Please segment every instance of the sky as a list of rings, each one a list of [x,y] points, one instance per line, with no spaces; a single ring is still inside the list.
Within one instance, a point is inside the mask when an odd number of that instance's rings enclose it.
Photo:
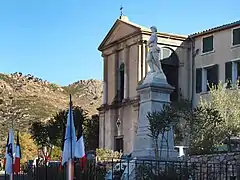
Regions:
[[[240,20],[240,0],[203,0],[199,1],[187,0],[154,0],[150,1],[130,0],[30,0],[0,0],[0,72],[7,73],[21,72],[24,74],[30,74],[48,81],[62,85],[67,85],[81,79],[102,79],[102,59],[101,54],[97,49],[101,42],[112,26],[120,14],[120,6],[123,5],[123,13],[133,22],[148,27],[155,25],[159,31],[186,35],[230,22]]]

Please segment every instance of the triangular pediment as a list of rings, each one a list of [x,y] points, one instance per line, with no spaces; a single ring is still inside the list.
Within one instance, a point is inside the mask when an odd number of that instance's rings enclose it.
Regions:
[[[100,51],[105,47],[126,37],[136,32],[142,31],[141,30],[141,28],[134,25],[129,22],[130,23],[118,19],[114,24],[98,48]]]

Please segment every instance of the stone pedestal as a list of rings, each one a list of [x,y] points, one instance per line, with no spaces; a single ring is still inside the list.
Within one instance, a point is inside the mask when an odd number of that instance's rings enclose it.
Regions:
[[[136,157],[138,159],[155,159],[154,144],[152,138],[148,136],[150,133],[148,129],[149,126],[149,122],[147,118],[147,112],[161,111],[164,104],[170,104],[170,95],[174,88],[168,84],[166,80],[163,75],[159,74],[155,74],[151,73],[152,74],[148,74],[142,84],[137,87],[138,94],[140,95],[140,106],[139,111],[138,128],[133,151],[132,153],[132,157]],[[159,139],[159,156],[160,160],[176,160],[178,156],[177,152],[174,148],[174,144],[173,129],[163,134],[168,141],[168,148],[167,145],[166,140],[161,141],[161,133]],[[161,148],[161,142],[163,143]],[[161,158],[160,155],[160,150],[161,152]]]

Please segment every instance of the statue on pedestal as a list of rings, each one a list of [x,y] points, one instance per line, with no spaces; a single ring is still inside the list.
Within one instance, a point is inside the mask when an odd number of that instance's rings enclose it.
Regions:
[[[147,55],[147,61],[150,68],[149,74],[153,74],[159,76],[163,79],[166,79],[166,77],[162,69],[161,63],[160,60],[161,59],[160,56],[161,51],[157,44],[157,39],[158,41],[157,34],[157,28],[154,26],[153,26],[150,28],[152,32],[151,36],[148,41],[147,44],[149,48],[149,51]]]

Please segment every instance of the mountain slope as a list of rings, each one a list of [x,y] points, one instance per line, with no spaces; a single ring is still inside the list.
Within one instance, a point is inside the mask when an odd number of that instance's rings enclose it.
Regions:
[[[97,113],[96,108],[101,105],[102,93],[102,82],[98,80],[81,80],[70,85],[62,87],[55,84],[44,81],[29,74],[27,75],[22,75],[22,73],[16,73],[9,75],[0,73],[0,145],[5,144],[6,135],[13,122],[13,125],[16,131],[17,130],[23,131],[28,129],[30,124],[34,121],[44,121],[49,119],[53,115],[61,109],[65,109],[68,107],[69,99],[69,95],[71,92],[72,96],[73,105],[77,105],[82,107],[84,109],[88,110],[90,116]]]

